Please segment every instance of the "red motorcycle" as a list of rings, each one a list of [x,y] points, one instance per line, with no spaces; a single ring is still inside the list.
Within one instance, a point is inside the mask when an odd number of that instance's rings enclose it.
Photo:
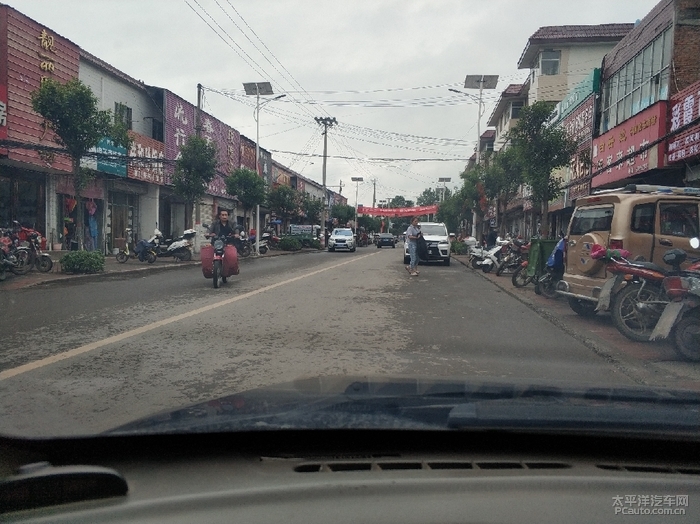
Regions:
[[[202,247],[200,254],[202,270],[204,277],[213,279],[213,286],[218,289],[221,283],[226,283],[228,277],[239,274],[238,257],[236,247],[230,243],[234,240],[231,237],[208,235],[211,239],[211,244]]]
[[[51,270],[53,266],[53,262],[50,256],[41,250],[42,237],[39,232],[31,228],[24,227],[19,222],[14,221],[15,228],[14,233],[17,239],[18,243],[24,242],[28,243],[28,247],[19,247],[19,249],[28,249],[29,257],[28,262],[29,268],[34,267],[41,272],[47,272]]]
[[[649,340],[657,340],[670,337],[677,353],[684,359],[695,362],[700,361],[700,270],[693,271],[692,269],[700,266],[700,258],[690,266],[688,271],[679,271],[664,278],[663,285],[664,293],[669,301],[665,308],[651,335]],[[664,261],[673,265],[678,269],[686,258],[686,253],[682,250],[670,250],[664,257]],[[694,237],[690,242],[694,249],[700,248],[700,239]]]
[[[640,342],[648,342],[669,300],[661,285],[667,276],[680,273],[680,263],[676,253],[683,250],[670,250],[664,257],[665,262],[672,266],[671,270],[667,270],[652,262],[626,260],[631,255],[625,250],[610,250],[595,244],[591,251],[591,258],[609,260],[605,270],[615,275],[604,284],[601,290],[596,311],[610,309],[613,321],[618,330],[629,339]],[[700,262],[696,262],[685,271],[700,272]]]

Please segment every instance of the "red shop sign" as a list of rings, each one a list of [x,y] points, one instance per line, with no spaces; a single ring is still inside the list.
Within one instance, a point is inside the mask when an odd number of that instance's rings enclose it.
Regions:
[[[592,180],[592,187],[597,187],[633,176],[662,166],[666,144],[660,143],[640,153],[633,154],[659,138],[665,134],[667,105],[665,101],[661,101],[629,119],[623,123],[597,138],[593,139],[592,158],[592,169],[595,174]],[[612,164],[632,154],[630,158],[610,168]]]

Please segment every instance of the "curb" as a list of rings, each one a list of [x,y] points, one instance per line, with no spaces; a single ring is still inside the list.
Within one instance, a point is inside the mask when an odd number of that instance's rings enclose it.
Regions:
[[[551,323],[582,344],[590,349],[597,355],[601,357],[616,369],[639,385],[650,386],[652,385],[633,371],[634,367],[640,367],[641,363],[632,363],[627,359],[622,359],[612,353],[609,345],[600,343],[586,336],[570,326],[560,318],[547,309],[536,304],[527,298],[514,292],[498,282],[487,277],[480,271],[474,269],[464,261],[452,256],[459,263],[468,268],[485,280],[493,284],[507,294],[525,305],[543,318]]]
[[[200,260],[191,260],[193,261],[176,263],[172,262],[164,263],[157,265],[156,264],[120,270],[108,270],[97,273],[85,274],[70,274],[54,273],[56,277],[29,283],[13,289],[21,289],[34,288],[54,284],[58,284],[76,282],[85,282],[118,278],[122,277],[132,277],[141,274],[148,274],[186,268],[196,267],[200,267]],[[312,253],[317,251],[281,251],[259,256],[251,256],[243,258],[239,258],[239,263],[249,263],[253,260],[282,256],[299,254]]]

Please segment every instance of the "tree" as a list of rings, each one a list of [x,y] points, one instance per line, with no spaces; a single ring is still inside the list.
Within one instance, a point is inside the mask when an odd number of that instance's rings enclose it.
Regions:
[[[460,202],[459,194],[458,193],[449,197],[440,204],[436,217],[438,221],[445,223],[449,232],[455,232],[459,227],[462,217],[462,202]]]
[[[555,169],[567,166],[574,155],[577,147],[576,142],[569,137],[565,129],[559,126],[547,125],[553,111],[552,104],[541,101],[522,109],[517,123],[509,133],[514,153],[523,175],[523,181],[531,188],[533,207],[541,206],[542,217],[540,234],[546,238],[548,229],[548,210],[549,202],[558,196],[561,190],[559,180],[552,175]],[[535,230],[536,218],[533,212],[532,222],[533,230]]]
[[[463,185],[459,193],[463,209],[468,209],[476,215],[474,218],[476,227],[478,228],[488,207],[488,200],[485,194],[483,179],[483,166],[476,165],[463,172],[460,176],[464,181]]]
[[[233,171],[225,180],[227,191],[230,195],[235,195],[242,205],[244,209],[244,220],[247,216],[249,211],[255,206],[261,204],[265,201],[266,191],[266,185],[264,179],[252,170],[245,168],[240,168]]]
[[[355,208],[351,206],[341,204],[337,204],[331,207],[331,218],[336,218],[339,224],[343,226],[350,221],[354,219],[355,213]]]
[[[321,213],[323,209],[324,204],[322,199],[313,200],[308,194],[305,194],[303,198],[302,204],[302,208],[307,220],[312,224],[316,224],[320,223],[321,217]]]
[[[408,202],[403,196],[397,195],[389,202],[388,207],[393,208],[409,207],[413,207],[411,202],[410,206],[409,204],[409,200]]]
[[[130,141],[126,128],[122,122],[115,122],[111,112],[98,110],[98,101],[88,86],[76,78],[63,84],[52,79],[48,79],[41,83],[40,87],[31,93],[31,102],[33,110],[44,118],[47,128],[55,133],[54,140],[58,145],[64,148],[71,159],[75,193],[79,201],[81,192],[96,174],[93,170],[81,168],[80,163],[82,158],[104,138],[110,139],[114,144],[129,149]],[[78,212],[77,231],[82,231],[82,215]],[[82,235],[77,236],[82,248]]]
[[[364,216],[360,216],[358,219],[358,226],[364,228],[368,232],[379,232],[381,228],[381,219],[377,217]]]
[[[176,163],[173,179],[173,192],[184,199],[186,204],[185,213],[186,228],[192,228],[192,211],[194,203],[203,196],[209,183],[213,180],[216,173],[217,157],[216,145],[196,136],[189,136],[180,150],[180,157]]]
[[[299,216],[301,201],[301,195],[295,190],[287,186],[281,185],[269,191],[268,198],[268,207],[284,220],[291,220]]]
[[[436,190],[432,188],[426,188],[418,197],[416,202],[418,206],[426,206],[435,204],[439,201],[439,197]]]
[[[487,197],[496,201],[496,216],[497,222],[501,227],[501,234],[505,235],[505,225],[500,218],[507,209],[508,204],[516,194],[522,182],[522,169],[519,163],[514,149],[508,148],[498,152],[485,167],[482,175],[484,191]]]

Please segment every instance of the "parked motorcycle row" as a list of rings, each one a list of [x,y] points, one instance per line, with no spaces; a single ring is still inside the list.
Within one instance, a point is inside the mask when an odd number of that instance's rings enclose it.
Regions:
[[[126,244],[124,249],[119,251],[116,257],[117,262],[122,263],[126,262],[131,258],[136,258],[142,262],[154,263],[158,258],[171,257],[181,261],[189,261],[192,257],[193,240],[196,235],[196,231],[192,228],[184,231],[183,235],[174,239],[166,239],[157,227],[152,237],[147,240],[142,238],[131,250],[133,234],[131,229],[127,227],[126,234]]]
[[[510,273],[513,285],[520,288],[534,282],[535,292],[549,298],[565,297],[574,311],[583,316],[591,316],[600,311],[610,311],[615,327],[630,340],[642,342],[670,339],[679,356],[686,360],[700,362],[700,259],[688,261],[686,252],[681,249],[671,249],[662,257],[667,269],[651,262],[630,260],[631,254],[625,250],[612,250],[596,244],[591,248],[591,259],[604,260],[607,274],[612,275],[601,288],[597,302],[583,300],[570,296],[564,279],[566,240],[561,238],[540,271],[528,271],[530,243],[499,239],[490,250],[467,241],[469,261],[472,268],[490,272],[495,268],[497,275]],[[693,249],[700,247],[700,240],[694,237],[690,242]],[[691,262],[685,270],[680,268],[685,262]]]
[[[8,271],[20,276],[35,268],[43,273],[52,270],[53,262],[48,254],[42,252],[41,245],[42,238],[39,232],[33,229],[25,227],[15,220],[12,228],[0,228],[0,281],[5,281]]]

